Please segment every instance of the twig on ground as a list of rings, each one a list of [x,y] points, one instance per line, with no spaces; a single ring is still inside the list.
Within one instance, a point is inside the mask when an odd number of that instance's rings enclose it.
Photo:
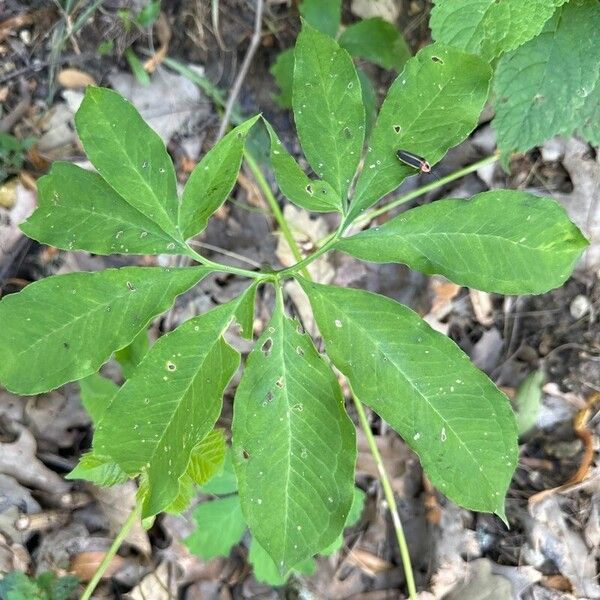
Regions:
[[[216,141],[219,141],[223,136],[229,123],[232,112],[241,88],[261,39],[263,9],[264,7],[264,0],[256,0],[255,26],[251,41],[239,71],[237,75],[226,103],[225,112],[223,116],[217,136]]]

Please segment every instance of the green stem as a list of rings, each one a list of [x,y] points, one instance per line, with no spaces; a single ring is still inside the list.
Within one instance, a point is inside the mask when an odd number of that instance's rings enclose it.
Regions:
[[[133,509],[121,528],[92,578],[87,585],[80,600],[89,600],[105,572],[131,529],[138,519],[141,513],[141,503],[138,503]]]
[[[204,257],[192,249],[188,247],[187,255],[195,260],[202,265],[215,270],[216,271],[229,273],[260,280],[265,279],[273,279],[273,274],[248,270],[212,261]]]
[[[275,197],[272,192],[269,185],[260,168],[254,159],[248,151],[244,151],[244,157],[272,212],[274,217],[278,224],[283,236],[287,242],[297,263],[284,271],[292,270],[296,272],[300,271],[305,278],[310,279],[308,272],[304,267],[302,256],[291,231]],[[315,259],[313,254],[312,260],[308,261],[307,265]]]
[[[417,600],[417,595],[410,556],[407,544],[394,495],[388,476],[385,470],[382,458],[377,446],[362,404],[352,391],[352,398],[363,430],[366,436],[370,451],[375,461],[386,500],[391,513],[394,528],[398,542],[410,600]]]
[[[495,154],[487,157],[466,167],[405,194],[378,208],[366,212],[356,218],[353,222],[360,224],[364,224],[398,206],[416,198],[424,194],[439,188],[451,182],[475,171],[484,166],[494,163],[499,159],[499,155]],[[345,223],[345,228],[349,226],[352,223]]]

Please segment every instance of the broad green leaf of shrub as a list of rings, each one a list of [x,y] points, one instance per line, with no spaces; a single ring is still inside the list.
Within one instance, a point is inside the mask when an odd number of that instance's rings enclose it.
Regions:
[[[431,12],[430,25],[435,41],[444,43],[474,54],[479,54],[489,60],[499,56],[505,52],[512,50],[538,35],[546,22],[560,5],[567,0],[530,0],[526,2],[519,0],[436,0],[435,5]]]
[[[202,491],[207,494],[223,495],[237,492],[238,488],[237,483],[237,479],[233,465],[231,449],[227,449],[222,467],[206,484],[202,485]]]
[[[336,35],[340,26],[341,16],[341,0],[303,0],[299,7],[299,11],[304,20],[311,26],[329,37],[334,38]]]
[[[134,208],[159,225],[161,229],[176,239],[181,237],[177,228],[179,204],[177,194],[175,173],[172,162],[160,137],[146,123],[130,102],[117,93],[109,89],[89,86],[86,90],[85,98],[75,116],[76,127],[87,156],[107,183]]]
[[[439,44],[434,44],[423,49],[406,63],[404,70],[393,83],[382,106],[370,138],[364,166],[357,183],[348,218],[348,222],[389,192],[393,191],[407,176],[414,174],[415,170],[399,161],[396,156],[397,149],[403,149],[425,157],[431,165],[440,160],[449,149],[464,140],[477,124],[479,116],[487,98],[491,69],[482,59]]]
[[[368,139],[377,115],[377,95],[370,78],[362,69],[358,68],[357,73],[360,81],[363,104],[365,109],[365,137]]]
[[[185,240],[204,230],[212,214],[223,204],[236,182],[242,159],[246,139],[250,130],[259,118],[258,115],[247,120],[232,130],[212,148],[208,152],[194,169],[188,180],[184,189],[179,212],[179,226]]]
[[[553,200],[518,191],[496,190],[475,195],[471,200],[454,199],[439,201],[410,210],[379,226],[342,240],[336,244],[337,248],[360,259],[381,263],[394,262],[406,264],[416,270],[429,274],[441,274],[458,284],[482,290],[505,294],[538,294],[559,286],[565,281],[588,243],[578,229],[569,219],[563,207]]]
[[[328,355],[339,370],[345,375],[358,399],[369,406],[391,425],[420,457],[424,470],[433,483],[454,502],[472,510],[496,513],[504,519],[504,497],[517,462],[517,439],[515,418],[507,399],[483,373],[474,367],[465,354],[448,338],[434,331],[413,311],[391,299],[364,291],[315,284],[299,280],[310,300],[317,324],[325,342]]]
[[[54,162],[49,174],[38,180],[38,208],[21,227],[28,236],[42,243],[66,250],[83,250],[102,255],[119,254],[186,254],[190,251],[181,240],[162,229],[160,225],[132,206],[109,185],[100,175],[83,169],[71,163]]]
[[[344,48],[354,57],[365,59],[385,69],[393,69],[400,70],[411,56],[410,50],[401,33],[390,23],[379,17],[374,17],[356,22],[343,31],[338,40],[339,45]]]
[[[572,0],[557,10],[555,14],[548,22],[540,35],[501,58],[497,67],[494,84],[496,115],[492,124],[498,135],[498,145],[506,154],[515,151],[525,151],[555,135],[569,135],[581,126],[590,139],[598,139],[600,135],[598,120],[600,113],[600,72],[598,65],[600,61],[600,45],[597,40],[600,29],[600,7],[596,0]],[[591,127],[597,131],[595,135],[586,128]]]
[[[364,136],[365,117],[360,84],[352,59],[334,40],[304,23],[296,43],[293,91],[293,109],[298,136],[306,158],[318,177],[328,182],[341,198],[345,198],[360,159]]]
[[[352,504],[343,529],[356,525],[360,519],[364,508],[365,494],[360,488],[355,487],[354,491]],[[344,543],[343,531],[334,542],[327,547],[319,551],[319,555],[330,556],[342,548]]]
[[[186,510],[197,491],[197,486],[205,483],[222,468],[227,448],[223,432],[221,429],[210,432],[193,450],[186,471],[179,479],[179,492],[177,497],[164,511],[178,514]]]
[[[80,390],[81,400],[84,407],[91,417],[94,424],[97,424],[100,420],[104,411],[112,398],[120,388],[113,381],[97,373],[94,373],[79,380],[78,383]]]
[[[93,483],[99,486],[110,486],[126,482],[131,477],[124,470],[109,457],[96,454],[93,450],[81,456],[78,463],[74,469],[64,477],[69,480],[85,480]]]
[[[275,562],[282,576],[301,561],[313,555],[334,540],[341,532],[351,505],[356,451],[354,428],[345,411],[341,392],[334,374],[315,349],[310,338],[298,332],[298,324],[284,315],[282,305],[278,302],[271,320],[250,354],[235,399],[232,429],[233,439],[233,456],[243,510],[251,531]]]
[[[218,556],[228,556],[232,547],[240,541],[247,527],[241,507],[238,494],[229,497],[217,499],[202,503],[195,508],[193,516],[198,528],[183,542],[191,552],[205,560],[209,560]]]
[[[277,566],[267,552],[257,540],[253,537],[251,541],[248,556],[248,562],[253,566],[253,573],[256,580],[276,587],[284,585],[289,577],[288,573],[282,575],[279,571]],[[309,576],[315,573],[316,569],[316,562],[312,557],[305,559],[296,565],[291,571]]]
[[[274,63],[270,68],[270,72],[273,76],[280,90],[279,93],[274,95],[274,98],[281,108],[291,108],[292,104],[293,75],[294,67],[294,48],[289,48],[279,53]]]
[[[96,372],[113,352],[129,344],[152,319],[169,308],[177,296],[190,288],[210,272],[204,267],[177,269],[127,267],[91,273],[74,273],[52,277],[32,283],[18,293],[7,296],[0,301],[0,319],[3,329],[0,339],[0,382],[11,391],[22,394],[34,394],[47,391]]]
[[[292,156],[288,153],[270,124],[265,119],[265,123],[270,137],[270,153],[271,163],[277,184],[283,195],[296,205],[313,212],[329,212],[342,210],[342,203],[340,197],[327,182],[318,180],[311,180],[300,167]]]
[[[594,87],[594,88],[586,98],[584,105],[580,111],[579,122],[577,128],[577,134],[581,137],[589,142],[593,146],[600,146],[600,79]]]
[[[187,321],[157,341],[148,352],[130,379],[126,381],[113,398],[96,429],[94,441],[94,452],[108,456],[131,475],[144,472],[148,488],[143,501],[143,518],[152,516],[169,506],[178,496],[180,479],[187,469],[193,450],[212,429],[221,411],[223,392],[239,365],[239,355],[222,337],[232,320],[241,300],[237,299]]]

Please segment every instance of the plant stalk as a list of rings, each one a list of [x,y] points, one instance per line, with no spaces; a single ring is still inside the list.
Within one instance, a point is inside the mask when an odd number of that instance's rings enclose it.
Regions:
[[[265,177],[257,163],[248,151],[244,151],[244,157],[272,212],[275,219],[278,224],[282,234],[287,242],[297,263],[291,267],[282,271],[288,271],[293,270],[294,273],[300,271],[305,278],[310,279],[310,275],[302,263],[303,261],[302,256],[291,231],[285,219],[277,201],[271,190],[269,185]],[[315,259],[313,254],[310,261],[305,264],[308,264]]]
[[[386,500],[390,511],[395,532],[399,547],[410,600],[417,600],[417,595],[410,556],[407,544],[391,484],[385,469],[382,458],[377,446],[362,404],[352,391],[352,398],[363,430],[366,436],[370,451],[375,461]]]
[[[141,514],[141,503],[137,502],[127,519],[124,523],[121,528],[92,578],[88,583],[80,599],[81,600],[89,600],[105,572],[131,529]]]

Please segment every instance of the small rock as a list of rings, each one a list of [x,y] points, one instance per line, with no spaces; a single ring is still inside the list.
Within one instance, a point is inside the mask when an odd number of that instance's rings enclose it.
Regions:
[[[559,137],[554,137],[549,140],[545,142],[541,148],[541,153],[542,157],[545,162],[555,162],[560,160],[564,156],[565,152],[565,140]]]

